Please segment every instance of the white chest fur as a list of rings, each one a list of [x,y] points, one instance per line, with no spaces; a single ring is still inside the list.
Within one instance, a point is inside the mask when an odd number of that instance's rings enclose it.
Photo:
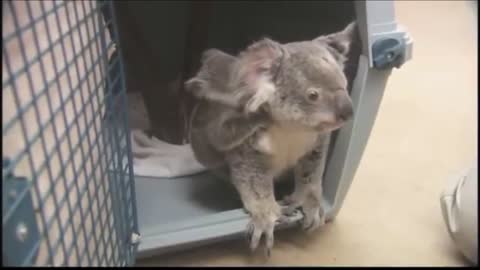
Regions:
[[[278,175],[286,169],[295,165],[300,158],[313,148],[318,137],[318,133],[301,128],[295,125],[274,125],[265,131],[259,139],[257,143],[259,150],[269,155],[272,168],[275,175]]]

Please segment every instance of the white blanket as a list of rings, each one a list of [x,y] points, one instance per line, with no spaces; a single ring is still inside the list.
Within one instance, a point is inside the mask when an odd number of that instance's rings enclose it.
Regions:
[[[140,176],[160,178],[175,178],[198,173],[207,170],[196,159],[192,150],[190,144],[178,145],[171,144],[153,137],[150,137],[142,131],[151,128],[151,124],[144,101],[142,94],[139,92],[128,92],[128,108],[129,124],[133,157],[133,167],[135,176]],[[175,87],[174,82],[168,87]]]
[[[131,141],[133,156],[133,160],[134,174],[138,176],[170,178],[179,177],[198,173],[207,170],[196,159],[190,145],[189,144],[181,145],[174,145],[160,140],[154,137],[148,137],[142,130],[131,130]]]
[[[189,144],[179,145],[170,144],[153,137],[148,137],[142,130],[132,130],[131,135],[133,158],[133,170],[135,175],[140,176],[154,177],[171,178],[184,176],[198,173],[206,170],[206,168],[197,161]]]

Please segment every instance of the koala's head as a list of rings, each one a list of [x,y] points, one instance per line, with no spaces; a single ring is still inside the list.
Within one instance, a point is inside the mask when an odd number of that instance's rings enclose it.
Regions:
[[[261,107],[266,109],[274,120],[280,122],[293,122],[320,131],[331,131],[340,127],[353,116],[353,106],[347,90],[347,80],[343,70],[356,24],[350,23],[343,31],[325,36],[322,36],[311,41],[295,42],[282,45],[269,39],[264,39],[253,44],[240,54],[231,75],[232,87],[241,88],[255,93],[247,105],[249,111],[254,111]]]

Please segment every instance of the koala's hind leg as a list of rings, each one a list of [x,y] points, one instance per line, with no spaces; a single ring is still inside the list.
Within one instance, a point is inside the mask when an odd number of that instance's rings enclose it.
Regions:
[[[230,163],[231,177],[232,182],[239,194],[244,207],[249,214],[251,219],[247,227],[246,234],[252,251],[256,250],[262,235],[265,235],[265,246],[268,257],[274,242],[274,228],[276,224],[281,218],[281,212],[279,204],[275,201],[273,176],[256,160],[246,157],[239,157],[236,162]]]
[[[312,231],[321,226],[325,223],[325,210],[322,205],[323,199],[323,192],[322,183],[329,143],[330,139],[330,135],[326,136],[320,137],[316,148],[310,152],[300,160],[294,169],[295,184],[295,188],[293,193],[283,199],[283,203],[285,206],[282,210],[283,213],[288,215],[300,207],[301,207],[304,214],[303,228],[308,231]]]

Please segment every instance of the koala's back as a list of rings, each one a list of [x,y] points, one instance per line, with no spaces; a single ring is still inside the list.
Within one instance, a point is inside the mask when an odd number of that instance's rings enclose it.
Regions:
[[[216,149],[215,148],[210,141],[208,136],[209,128],[214,121],[218,121],[220,114],[216,108],[209,103],[204,101],[199,101],[195,106],[192,113],[190,123],[190,143],[197,160],[209,169],[216,168],[224,164],[224,154]]]
[[[244,122],[248,123],[245,117],[234,108],[218,102],[212,102],[205,100],[198,100],[191,115],[190,126],[190,140],[193,151],[198,161],[208,168],[212,169],[225,164],[225,152],[242,143],[242,137],[249,136],[238,129],[231,126],[227,126],[226,121],[233,119],[243,119]],[[252,130],[254,133],[255,128],[250,129],[246,125],[244,130]]]

